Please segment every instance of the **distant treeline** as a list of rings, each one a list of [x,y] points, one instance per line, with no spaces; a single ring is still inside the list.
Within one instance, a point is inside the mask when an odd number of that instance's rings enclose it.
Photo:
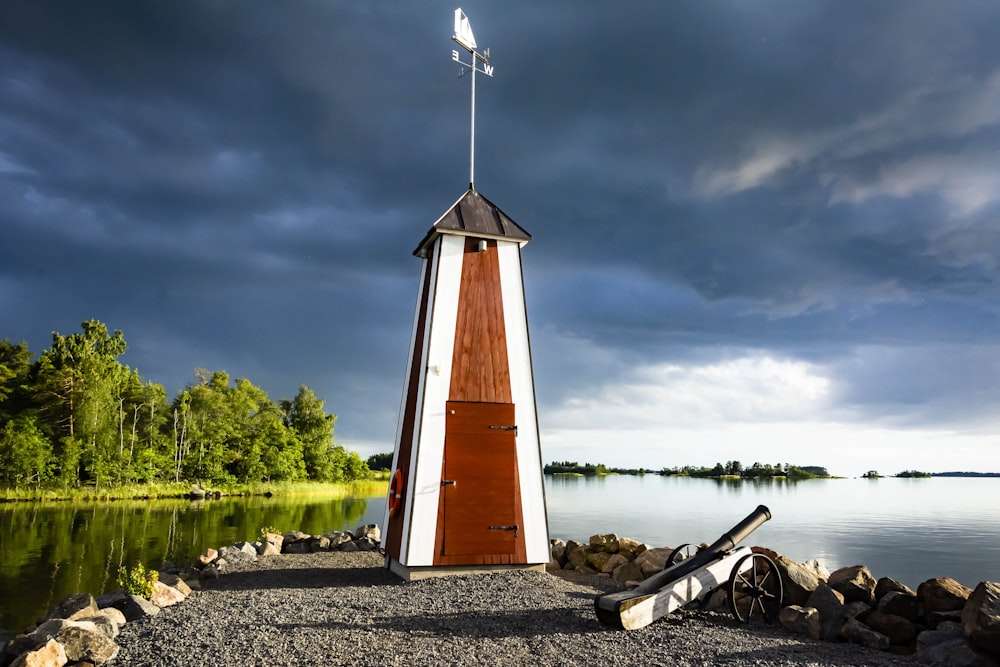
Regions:
[[[136,371],[118,361],[128,348],[121,330],[110,333],[104,323],[94,320],[82,322],[82,332],[65,335],[53,331],[52,346],[35,357],[26,344],[0,340],[0,488],[31,488],[95,486],[100,488],[159,481],[202,481],[216,484],[287,480],[350,481],[368,476],[368,466],[359,456],[334,443],[335,414],[326,413],[323,401],[304,385],[292,400],[271,401],[265,392],[243,377],[231,382],[227,372],[195,369],[195,381],[170,399],[162,385],[143,380]]]
[[[602,464],[585,463],[581,465],[573,461],[562,461],[544,465],[544,474],[571,474],[594,475],[621,474],[653,474],[698,477],[738,477],[744,479],[761,479],[779,477],[799,479],[830,477],[826,468],[818,466],[799,466],[783,463],[774,465],[755,462],[750,467],[743,467],[739,461],[729,461],[725,464],[717,463],[712,468],[687,466],[676,468],[664,468],[657,470],[642,468],[634,469],[610,468]]]

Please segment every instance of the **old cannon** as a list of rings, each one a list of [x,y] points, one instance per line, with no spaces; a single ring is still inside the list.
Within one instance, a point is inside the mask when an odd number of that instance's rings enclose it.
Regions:
[[[773,622],[780,610],[783,592],[782,583],[774,562],[767,556],[736,545],[772,516],[766,506],[760,506],[711,545],[685,557],[691,545],[683,545],[674,550],[662,571],[649,577],[632,589],[598,596],[594,602],[597,618],[604,624],[631,630],[643,627],[681,607],[706,598],[713,592],[725,586],[730,610],[737,620],[748,623],[753,617]]]

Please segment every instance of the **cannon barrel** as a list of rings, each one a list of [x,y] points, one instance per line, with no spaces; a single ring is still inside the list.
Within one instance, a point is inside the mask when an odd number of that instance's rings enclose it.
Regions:
[[[666,584],[676,580],[696,570],[717,559],[722,554],[732,549],[771,517],[769,509],[763,505],[759,505],[756,509],[708,547],[700,551],[694,556],[671,567],[669,563],[664,571],[648,578],[642,582],[633,590],[637,593],[646,593],[657,590]]]

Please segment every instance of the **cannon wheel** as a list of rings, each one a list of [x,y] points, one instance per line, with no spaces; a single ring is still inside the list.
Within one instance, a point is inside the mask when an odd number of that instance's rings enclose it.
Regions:
[[[783,596],[783,586],[775,564],[770,558],[763,554],[751,553],[739,559],[733,569],[727,589],[729,607],[734,617],[740,622],[747,623],[753,618],[762,618],[768,622],[773,622],[777,617],[780,610]]]
[[[668,568],[693,556],[701,550],[700,545],[685,543],[675,548],[667,559],[665,567]]]

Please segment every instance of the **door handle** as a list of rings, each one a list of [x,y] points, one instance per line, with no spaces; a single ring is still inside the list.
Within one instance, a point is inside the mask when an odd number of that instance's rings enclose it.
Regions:
[[[456,480],[442,480],[441,482],[441,486],[456,486]]]

